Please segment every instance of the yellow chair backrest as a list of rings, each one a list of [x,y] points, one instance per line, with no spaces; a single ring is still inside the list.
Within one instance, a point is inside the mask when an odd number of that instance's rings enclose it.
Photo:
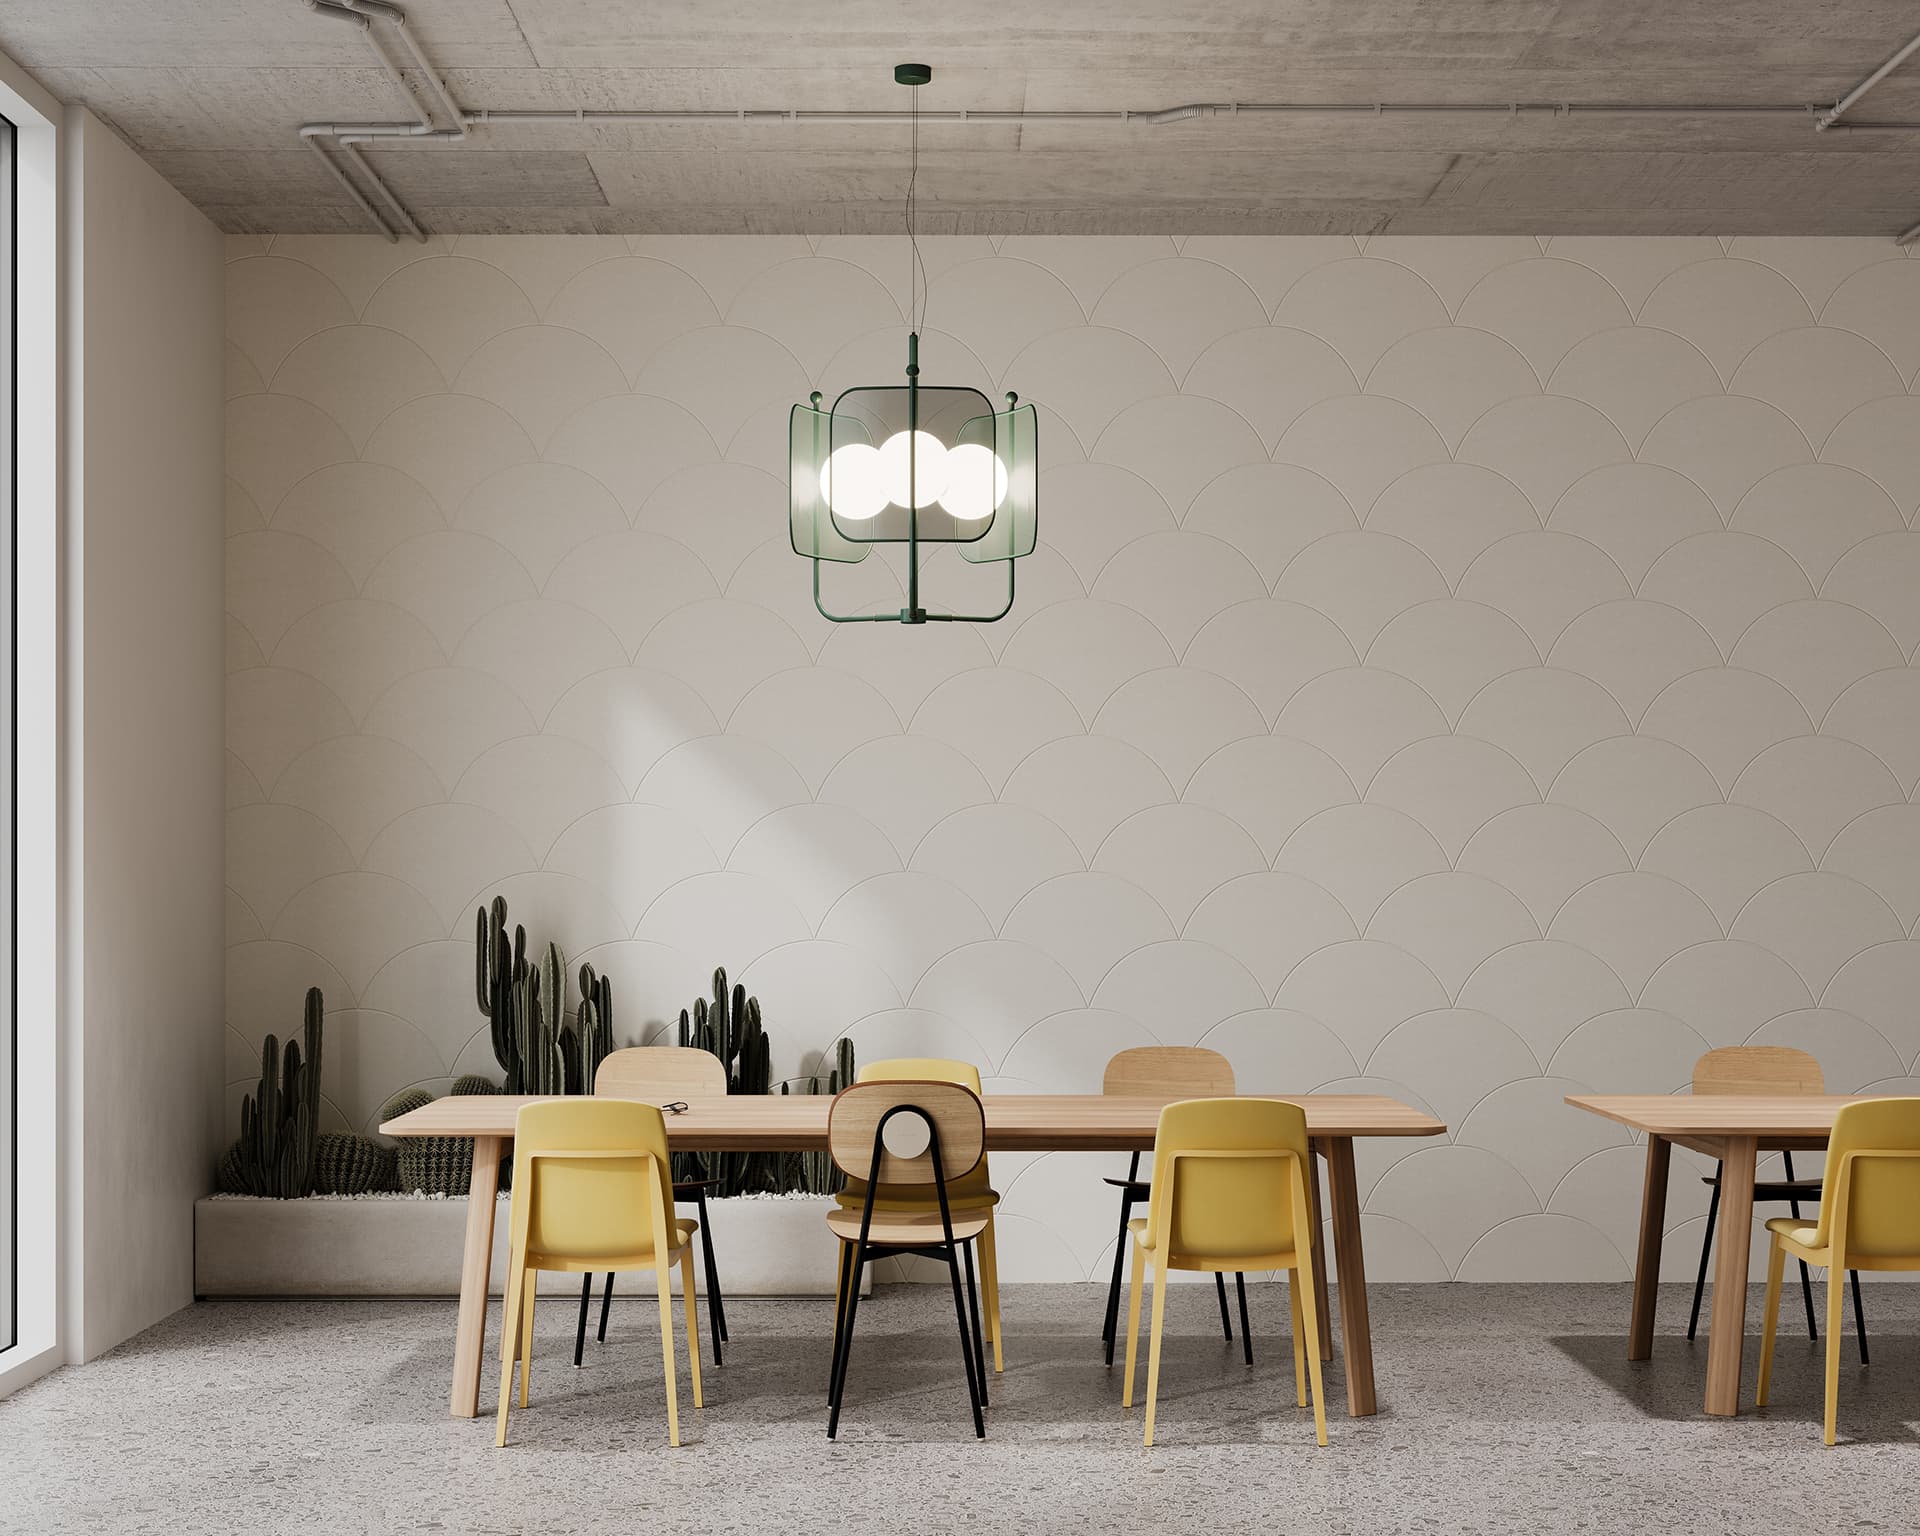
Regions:
[[[696,1047],[654,1046],[625,1048],[607,1054],[596,1072],[593,1092],[597,1096],[660,1099],[723,1097],[729,1092],[726,1068],[713,1053]]]
[[[1229,1059],[1217,1051],[1198,1046],[1145,1046],[1121,1051],[1108,1060],[1103,1079],[1103,1094],[1114,1096],[1172,1096],[1197,1098],[1232,1096],[1236,1091],[1234,1070]]]
[[[624,1099],[579,1097],[530,1102],[516,1116],[512,1217],[515,1242],[533,1253],[575,1260],[653,1252],[656,1234],[672,1225],[673,1212],[665,1121],[657,1106]]]
[[[905,1105],[925,1111],[926,1119],[909,1111],[893,1116],[882,1139],[879,1186],[892,1189],[910,1186],[930,1186],[943,1179],[950,1188],[978,1166],[984,1153],[984,1112],[978,1095],[963,1085],[940,1081],[888,1080],[853,1084],[836,1095],[829,1113],[829,1149],[838,1168],[853,1177],[864,1181],[872,1170],[877,1137],[890,1112]],[[925,1133],[928,1119],[937,1130],[940,1156],[936,1166],[931,1136]],[[910,1143],[920,1150],[899,1156],[892,1147]],[[893,1137],[896,1126],[901,1131],[898,1143]]]
[[[1180,1101],[1162,1109],[1156,1132],[1147,1243],[1170,1254],[1220,1259],[1281,1253],[1296,1247],[1295,1193],[1304,1201],[1304,1183],[1293,1182],[1296,1167],[1304,1180],[1311,1166],[1305,1115],[1300,1106],[1280,1100],[1238,1097]]]
[[[1695,1062],[1692,1079],[1692,1092],[1705,1095],[1824,1095],[1824,1078],[1819,1062],[1811,1054],[1795,1048],[1778,1046],[1732,1046],[1708,1051]]]
[[[979,1070],[970,1063],[958,1060],[938,1058],[894,1058],[865,1063],[858,1068],[855,1082],[862,1083],[911,1080],[953,1083],[966,1087],[977,1097],[983,1092]]]
[[[1843,1106],[1837,1114],[1828,1147],[1819,1222],[1813,1246],[1823,1247],[1833,1240],[1832,1224],[1838,1211],[1845,1210],[1844,1248],[1849,1266],[1867,1268],[1875,1257],[1912,1259],[1920,1256],[1920,1098],[1887,1098]]]

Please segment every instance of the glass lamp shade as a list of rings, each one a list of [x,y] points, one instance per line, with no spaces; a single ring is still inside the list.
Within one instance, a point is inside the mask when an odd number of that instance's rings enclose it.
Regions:
[[[796,405],[790,420],[790,529],[794,551],[810,558],[852,563],[878,543],[956,544],[974,561],[1019,558],[1034,549],[1037,506],[1037,434],[1033,406],[995,413],[987,397],[972,388],[888,386],[845,390],[829,410]]]

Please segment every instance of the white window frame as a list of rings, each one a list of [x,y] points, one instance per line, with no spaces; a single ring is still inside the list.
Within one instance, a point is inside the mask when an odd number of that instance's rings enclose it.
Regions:
[[[13,124],[16,210],[15,629],[15,955],[28,961],[15,967],[16,1100],[13,1121],[19,1152],[15,1191],[15,1339],[0,1355],[0,1396],[51,1369],[63,1360],[63,1265],[64,1132],[61,1010],[65,889],[59,862],[64,814],[61,690],[63,590],[61,299],[60,106],[35,81],[0,54],[0,113]]]

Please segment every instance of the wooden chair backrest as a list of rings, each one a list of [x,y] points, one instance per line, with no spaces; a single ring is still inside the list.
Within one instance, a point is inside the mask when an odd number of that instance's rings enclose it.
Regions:
[[[1103,1094],[1115,1096],[1155,1096],[1171,1094],[1184,1098],[1215,1098],[1235,1095],[1235,1074],[1229,1060],[1219,1052],[1196,1046],[1148,1046],[1128,1049],[1111,1057],[1104,1072]]]
[[[728,1091],[726,1069],[713,1053],[695,1047],[655,1046],[620,1049],[604,1057],[595,1075],[594,1092],[595,1096],[647,1099],[724,1097]]]
[[[1695,1062],[1691,1090],[1698,1095],[1824,1095],[1824,1076],[1816,1058],[1804,1051],[1786,1046],[1750,1046],[1721,1047],[1705,1054]]]
[[[837,1167],[853,1178],[867,1180],[872,1170],[876,1138],[890,1110],[910,1105],[924,1112],[939,1132],[940,1166],[936,1169],[930,1138],[924,1151],[906,1158],[882,1147],[879,1180],[885,1185],[926,1186],[943,1180],[950,1185],[976,1168],[984,1154],[984,1111],[980,1098],[965,1086],[948,1082],[887,1080],[853,1084],[836,1095],[829,1113],[829,1150]],[[902,1132],[918,1132],[918,1116],[908,1113],[894,1118],[895,1125],[908,1121]]]

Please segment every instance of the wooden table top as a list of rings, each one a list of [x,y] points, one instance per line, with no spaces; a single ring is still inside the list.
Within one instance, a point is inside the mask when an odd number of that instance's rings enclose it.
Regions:
[[[1566,1103],[1644,1132],[1663,1137],[1794,1136],[1821,1136],[1830,1134],[1838,1109],[1874,1096],[1808,1095],[1649,1094],[1645,1095],[1567,1095]]]
[[[985,1095],[986,1142],[990,1150],[1134,1150],[1152,1147],[1160,1109],[1180,1096],[1031,1095]],[[767,1095],[689,1100],[686,1112],[665,1116],[670,1144],[686,1150],[815,1150],[825,1148],[830,1097]],[[1433,1136],[1446,1133],[1444,1123],[1395,1099],[1371,1094],[1242,1095],[1285,1098],[1306,1110],[1309,1134],[1316,1137]],[[393,1136],[512,1137],[518,1109],[535,1098],[478,1095],[445,1097],[380,1126],[381,1133]]]

